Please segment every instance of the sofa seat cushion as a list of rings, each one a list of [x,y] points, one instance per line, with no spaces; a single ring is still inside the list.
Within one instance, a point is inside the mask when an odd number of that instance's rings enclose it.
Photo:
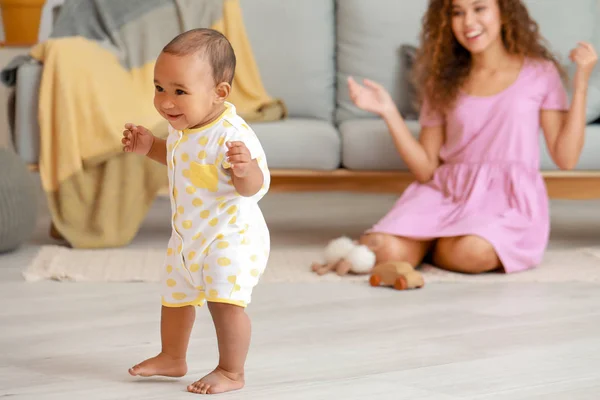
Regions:
[[[341,124],[340,129],[342,144],[342,165],[346,168],[353,170],[383,170],[408,171],[407,166],[398,154],[385,123],[379,119],[359,119],[347,121]],[[591,124],[586,127],[586,141],[576,170],[600,170],[600,158],[598,154],[600,150],[600,124]],[[541,130],[540,132],[540,157],[541,169],[545,171],[554,171],[559,170],[550,158]],[[420,126],[417,120],[407,120],[406,124],[414,137],[418,138]]]
[[[356,119],[345,121],[340,125],[340,129],[342,144],[342,165],[346,168],[354,170],[407,170],[407,166],[397,153],[387,127],[384,121],[380,119]],[[420,128],[418,121],[414,120],[407,120],[406,123],[413,135],[417,138]]]
[[[333,125],[327,122],[313,119],[306,119],[292,118],[287,120],[252,124],[252,128],[260,140],[266,155],[270,169],[296,169],[329,170],[337,169],[340,165],[340,150],[341,142],[339,134]]]
[[[600,158],[598,155],[600,152],[600,124],[591,124],[586,126],[585,143],[579,161],[575,169],[580,171],[593,170],[600,170]],[[540,140],[541,150],[541,164],[542,170],[555,171],[559,170],[558,168],[551,159],[542,136]]]

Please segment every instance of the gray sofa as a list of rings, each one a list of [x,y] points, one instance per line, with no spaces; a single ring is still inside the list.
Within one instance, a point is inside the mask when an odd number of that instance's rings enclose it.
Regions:
[[[269,0],[243,0],[242,5],[246,27],[265,87],[270,94],[284,99],[289,111],[289,118],[283,121],[253,124],[253,128],[263,143],[272,170],[287,170],[333,171],[342,168],[354,171],[405,171],[406,167],[395,151],[392,141],[383,122],[355,108],[349,99],[345,82],[349,74],[359,78],[367,77],[380,82],[389,89],[401,110],[406,110],[410,102],[406,79],[407,68],[400,51],[403,45],[417,45],[421,18],[427,4],[427,0],[311,0],[291,1]],[[525,0],[528,6],[554,50],[566,61],[570,50],[579,40],[592,41],[600,52],[600,3],[596,0],[579,0],[572,2],[561,0]],[[38,128],[36,120],[37,91],[42,66],[33,63],[21,66],[18,71],[16,91],[16,107],[11,114],[14,124],[14,138],[17,151],[28,163],[36,163],[38,154]],[[576,170],[600,171],[600,80],[597,72],[589,90],[588,125],[584,150]],[[540,139],[541,169],[547,171],[557,170]],[[413,133],[418,136],[419,127],[413,115],[407,122]]]

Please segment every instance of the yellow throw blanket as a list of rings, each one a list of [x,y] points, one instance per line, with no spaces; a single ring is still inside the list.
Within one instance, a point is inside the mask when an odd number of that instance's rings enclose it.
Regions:
[[[80,36],[67,36],[49,39],[32,49],[31,55],[44,64],[39,97],[40,153],[39,167],[43,188],[47,196],[54,226],[73,248],[100,248],[126,245],[134,238],[159,190],[169,185],[165,167],[142,156],[122,153],[121,139],[124,124],[130,122],[148,127],[156,136],[166,137],[168,126],[153,107],[153,72],[158,32],[152,32],[147,29],[161,19],[164,29],[164,18],[172,18],[174,26],[169,37],[160,38],[160,49],[177,33],[188,28],[181,21],[181,15],[203,12],[207,25],[222,32],[229,38],[237,55],[237,69],[230,100],[250,122],[282,119],[286,116],[283,102],[270,97],[263,87],[246,33],[238,0],[192,0],[182,9],[183,0],[145,12],[138,20],[120,27],[118,41],[124,44],[116,49],[103,42]],[[146,40],[152,49],[147,51],[135,40]]]

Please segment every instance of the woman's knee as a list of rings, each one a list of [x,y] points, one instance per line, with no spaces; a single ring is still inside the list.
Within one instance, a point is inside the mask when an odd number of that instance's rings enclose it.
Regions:
[[[442,238],[437,241],[433,254],[433,260],[434,264],[442,268],[456,272],[471,274],[477,274],[492,271],[502,266],[493,246],[486,240],[477,236],[463,236],[461,237]]]
[[[376,255],[376,263],[380,263],[394,261],[404,261],[416,266],[421,263],[422,260],[430,247],[430,242],[414,240],[387,234],[379,233],[369,233],[364,235],[359,239],[359,243],[368,247]]]

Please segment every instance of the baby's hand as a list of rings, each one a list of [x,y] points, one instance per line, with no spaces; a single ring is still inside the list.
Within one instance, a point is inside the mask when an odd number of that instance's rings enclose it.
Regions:
[[[250,169],[251,163],[251,158],[250,151],[244,143],[240,141],[234,141],[232,142],[227,142],[228,151],[226,154],[226,160],[231,166],[232,173],[237,177],[241,178],[246,177]]]
[[[590,77],[595,65],[596,65],[598,58],[597,54],[592,44],[585,42],[579,42],[577,47],[571,51],[570,58],[577,66],[578,73],[582,73],[586,80]]]
[[[129,123],[125,125],[123,133],[122,143],[124,152],[130,152],[143,155],[147,155],[151,148],[154,141],[154,135],[147,129],[145,127]]]

